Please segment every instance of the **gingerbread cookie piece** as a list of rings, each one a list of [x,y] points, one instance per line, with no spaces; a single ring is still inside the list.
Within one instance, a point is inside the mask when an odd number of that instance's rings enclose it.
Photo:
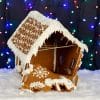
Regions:
[[[84,50],[88,52],[88,49],[86,45],[82,43],[67,30],[59,21],[52,19],[46,17],[39,12],[37,11],[31,11],[21,23],[10,38],[7,43],[9,47],[14,52],[15,56],[15,65],[17,70],[18,68],[18,72],[22,75],[23,80],[22,81],[22,89],[28,89],[34,91],[41,91],[39,90],[46,91],[52,90],[63,91],[69,91],[75,88],[77,84],[78,79],[77,72],[81,64],[82,57],[83,53]]]
[[[24,71],[23,74],[22,89],[28,89],[34,91],[40,91],[40,90],[45,91],[54,90],[61,91],[65,90],[63,91],[69,91],[75,88],[76,87],[74,83],[69,79],[64,76],[54,73],[50,71],[46,68],[39,65],[35,65],[37,66],[33,66],[33,69],[32,66]]]

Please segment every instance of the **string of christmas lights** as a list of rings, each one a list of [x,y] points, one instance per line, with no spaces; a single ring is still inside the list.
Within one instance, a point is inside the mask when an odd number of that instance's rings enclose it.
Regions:
[[[78,33],[78,30],[80,30],[80,28],[77,28],[77,21],[75,18],[77,12],[75,8],[80,11],[80,4],[79,0],[50,0],[52,1],[44,0],[22,0],[24,1],[20,1],[24,6],[24,10],[26,14],[30,11],[35,9],[38,10],[43,13],[46,17],[53,18],[53,19],[61,21],[72,33],[72,34],[76,36],[82,33]],[[14,55],[10,49],[8,48],[6,44],[8,39],[11,35],[14,30],[15,30],[15,26],[18,26],[18,24],[14,23],[13,22],[10,16],[13,15],[9,12],[15,7],[16,4],[18,8],[19,6],[20,8],[19,4],[17,4],[18,1],[14,0],[16,1],[8,0],[3,0],[5,1],[0,0],[0,68],[14,68]],[[89,16],[91,17],[85,16],[81,16],[81,20],[79,20],[79,24],[85,26],[89,33],[93,33],[92,37],[85,38],[81,39],[81,42],[85,43],[89,46],[90,50],[90,52],[85,56],[88,56],[84,59],[83,64],[86,68],[91,69],[95,66],[93,65],[94,61],[94,56],[99,55],[100,55],[100,49],[95,49],[95,51],[94,51],[90,49],[94,47],[93,45],[94,43],[96,48],[100,48],[100,35],[99,33],[95,33],[95,29],[96,31],[97,27],[100,27],[100,16],[96,16],[96,13],[94,17],[94,15]],[[87,7],[88,5],[89,4],[93,2],[94,1],[87,0],[83,0],[82,3],[83,4]],[[95,9],[97,12],[99,8],[100,10],[98,3],[96,3],[93,9]],[[63,20],[65,15],[66,19],[67,20]],[[96,37],[96,40],[94,42],[94,38]],[[21,16],[23,15],[19,15],[17,16]],[[3,6],[3,11],[2,9]],[[95,37],[93,37],[94,35]]]

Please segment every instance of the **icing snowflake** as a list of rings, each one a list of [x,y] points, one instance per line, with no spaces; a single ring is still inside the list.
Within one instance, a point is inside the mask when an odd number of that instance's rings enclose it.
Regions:
[[[33,70],[33,76],[37,77],[38,78],[46,78],[49,74],[49,73],[46,68],[44,68],[41,66],[38,67]]]
[[[36,89],[45,87],[45,85],[39,81],[35,82],[34,82],[30,84],[30,88],[35,88]]]

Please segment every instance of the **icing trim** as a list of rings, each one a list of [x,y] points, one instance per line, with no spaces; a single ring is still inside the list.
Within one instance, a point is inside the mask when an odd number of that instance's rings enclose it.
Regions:
[[[45,83],[46,85],[51,87],[52,86],[56,85],[57,90],[60,91],[61,91],[60,86],[60,85],[65,86],[65,88],[69,90],[73,88],[75,89],[76,87],[72,82],[72,81],[62,76],[61,77],[60,79],[51,79],[49,78],[45,79]]]
[[[36,11],[31,11],[28,15],[22,22],[18,27],[14,33],[8,41],[7,43],[9,47],[13,51],[15,55],[19,57],[22,62],[25,66],[25,64],[30,62],[32,56],[35,55],[36,57],[39,48],[42,46],[46,39],[48,39],[50,35],[57,31],[61,32],[66,37],[74,43],[78,45],[81,49],[82,51],[86,50],[88,53],[88,49],[87,46],[79,41],[78,39],[71,35],[69,31],[58,21],[48,18],[44,16],[40,13]],[[13,35],[14,37],[17,31],[18,31],[21,26],[29,17],[33,18],[42,23],[43,24],[48,25],[48,27],[40,36],[31,47],[31,48],[28,54],[25,54],[22,52],[17,48],[16,47],[12,42],[11,39],[12,41]]]

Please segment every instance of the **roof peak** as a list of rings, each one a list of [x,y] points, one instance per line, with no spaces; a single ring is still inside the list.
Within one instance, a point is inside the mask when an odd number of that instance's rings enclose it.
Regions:
[[[12,50],[15,54],[15,55],[19,56],[19,57],[22,61],[26,63],[28,60],[29,62],[33,54],[36,55],[38,51],[39,47],[41,47],[45,41],[45,40],[49,38],[50,35],[57,31],[63,33],[63,36],[67,38],[73,42],[74,43],[78,45],[81,49],[83,52],[84,50],[88,51],[88,49],[86,45],[82,43],[69,32],[60,22],[50,18],[48,18],[41,14],[40,12],[36,11],[31,11],[18,27],[11,37],[8,41],[8,45]]]

